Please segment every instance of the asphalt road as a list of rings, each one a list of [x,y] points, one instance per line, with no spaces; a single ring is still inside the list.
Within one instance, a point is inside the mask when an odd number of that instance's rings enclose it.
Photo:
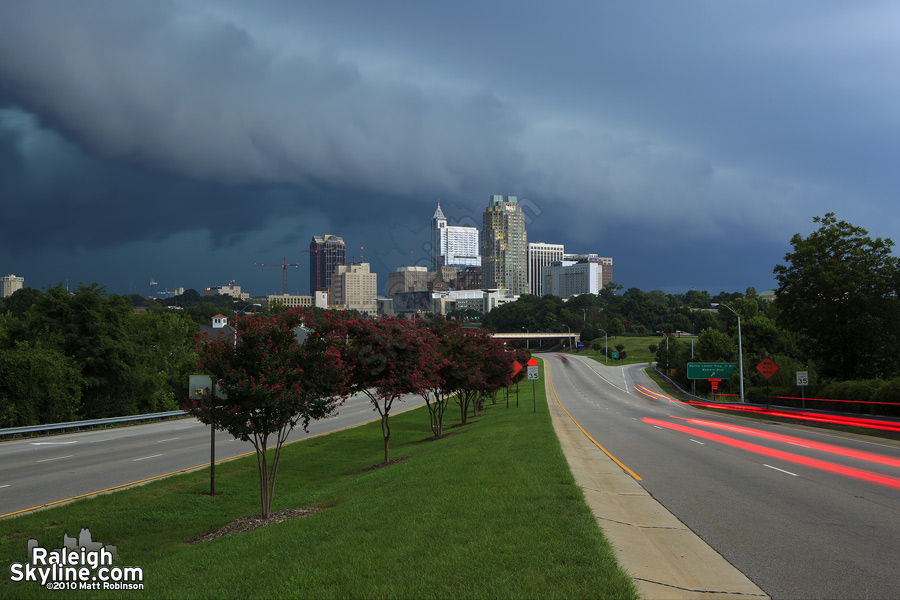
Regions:
[[[768,422],[717,415],[637,391],[636,385],[659,391],[644,372],[644,366],[606,367],[586,358],[544,355],[560,402],[594,439],[641,478],[640,484],[656,499],[773,598],[900,598],[900,448],[887,442]]]
[[[141,425],[11,441],[0,443],[0,516],[46,505],[163,475],[210,464],[211,428],[192,418]],[[357,425],[380,418],[366,397],[351,397],[340,408],[337,415],[323,420],[311,422],[308,433],[296,427],[287,441],[299,440]],[[215,457],[217,461],[253,452],[251,443],[236,440],[226,433],[218,431],[215,437],[216,444]],[[410,396],[393,404],[392,414],[424,404],[419,396]]]

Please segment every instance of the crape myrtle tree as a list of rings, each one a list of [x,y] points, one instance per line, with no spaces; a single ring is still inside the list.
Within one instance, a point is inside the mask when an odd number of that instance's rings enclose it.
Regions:
[[[436,375],[430,382],[430,387],[426,388],[422,394],[429,412],[430,425],[435,438],[440,437],[443,433],[443,418],[454,391],[448,387],[448,381],[452,380],[454,370],[458,368],[454,361],[461,344],[468,342],[465,332],[458,321],[452,321],[440,316],[436,316],[429,321],[428,325],[430,332],[434,337],[432,342],[436,351],[439,364]]]
[[[236,337],[203,335],[199,337],[197,365],[200,371],[211,376],[224,396],[214,398],[207,394],[203,399],[185,401],[184,408],[203,422],[252,444],[256,450],[260,485],[262,518],[268,518],[271,512],[279,461],[283,444],[292,429],[300,423],[305,429],[311,420],[323,418],[334,411],[338,397],[347,393],[344,364],[336,343],[326,327],[324,333],[313,329],[302,343],[297,339],[300,326],[310,321],[310,313],[302,309],[293,309],[270,316],[247,315],[237,317],[234,322]],[[274,446],[270,454],[269,443],[273,437]]]
[[[492,338],[490,332],[485,329],[471,330],[461,330],[463,337],[455,352],[453,361],[456,368],[452,369],[446,381],[447,389],[455,391],[457,404],[460,408],[461,424],[467,424],[469,408],[473,408],[474,417],[479,413],[477,403],[482,395],[487,394],[507,384],[513,358],[511,353],[506,353],[501,342]],[[505,379],[498,379],[496,371],[505,369]]]
[[[333,321],[335,339],[344,341],[338,346],[342,361],[346,368],[348,391],[352,393],[363,393],[368,397],[381,419],[384,444],[384,463],[389,461],[390,422],[389,418],[394,402],[406,394],[423,395],[426,391],[440,385],[441,369],[444,359],[434,336],[425,322],[385,317],[375,319],[358,316]]]
[[[833,212],[812,220],[821,226],[806,237],[796,234],[791,239],[793,251],[785,255],[785,264],[775,266],[774,271],[779,286],[776,299],[777,321],[782,327],[799,335],[801,348],[818,364],[821,375],[844,380],[892,376],[898,373],[900,365],[893,355],[900,342],[900,259],[892,255],[893,242],[889,239],[871,238],[866,230],[836,218]]]
[[[496,395],[502,389],[508,386],[511,382],[514,361],[518,360],[523,367],[520,373],[524,377],[526,364],[530,358],[530,352],[517,350],[508,350],[502,341],[489,336],[483,343],[483,352],[485,357],[484,370],[484,386],[482,390],[482,397],[492,397],[492,403],[496,405]],[[473,407],[473,416],[478,416],[481,407],[479,402],[474,402]]]

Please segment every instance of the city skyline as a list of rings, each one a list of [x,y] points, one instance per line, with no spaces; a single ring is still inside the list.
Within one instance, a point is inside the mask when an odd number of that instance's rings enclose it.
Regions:
[[[523,207],[529,239],[564,244],[567,250],[615,257],[615,281],[628,289],[735,291],[774,288],[773,267],[783,261],[793,235],[815,231],[814,217],[830,212],[883,238],[900,231],[894,157],[900,154],[900,87],[896,83],[900,4],[870,1],[854,3],[799,1],[785,5],[750,2],[560,3],[515,5],[462,2],[411,8],[403,2],[332,4],[278,0],[162,2],[0,1],[0,213],[6,226],[0,236],[0,270],[22,276],[29,287],[96,282],[114,293],[148,293],[151,278],[163,289],[211,287],[234,280],[257,294],[281,293],[281,272],[253,264],[302,263],[288,272],[288,292],[308,293],[308,259],[297,255],[315,234],[332,233],[345,239],[347,260],[368,261],[379,275],[403,265],[430,266],[430,223],[436,197],[461,226],[480,226],[485,196],[515,194]]]

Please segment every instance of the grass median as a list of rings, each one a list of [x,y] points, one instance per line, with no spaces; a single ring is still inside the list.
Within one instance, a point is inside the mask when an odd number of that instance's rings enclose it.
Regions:
[[[117,566],[140,566],[144,576],[142,597],[163,598],[472,597],[549,598],[636,598],[632,581],[622,572],[571,475],[550,421],[542,385],[537,387],[537,415],[532,412],[531,385],[521,385],[518,409],[512,397],[508,409],[503,395],[467,426],[447,428],[448,436],[433,441],[424,407],[392,416],[392,456],[408,458],[374,470],[383,454],[380,426],[374,423],[285,446],[272,510],[314,507],[323,509],[311,515],[200,543],[190,542],[258,510],[259,492],[254,456],[216,465],[216,497],[210,497],[207,469],[0,521],[0,546],[8,564],[27,561],[26,544],[33,537],[44,549],[60,548],[64,533],[76,537],[81,528],[89,528],[94,540],[118,546]],[[121,597],[122,591],[46,591],[34,583],[11,582],[6,576],[0,584],[0,597]],[[458,409],[447,413],[448,425],[459,423]]]

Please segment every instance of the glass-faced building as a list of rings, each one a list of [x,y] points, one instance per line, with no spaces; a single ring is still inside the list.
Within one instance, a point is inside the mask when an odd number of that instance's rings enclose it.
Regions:
[[[492,195],[488,206],[483,215],[483,225],[481,242],[483,287],[490,289],[506,289],[510,295],[528,294],[527,237],[523,212],[516,196]]]

